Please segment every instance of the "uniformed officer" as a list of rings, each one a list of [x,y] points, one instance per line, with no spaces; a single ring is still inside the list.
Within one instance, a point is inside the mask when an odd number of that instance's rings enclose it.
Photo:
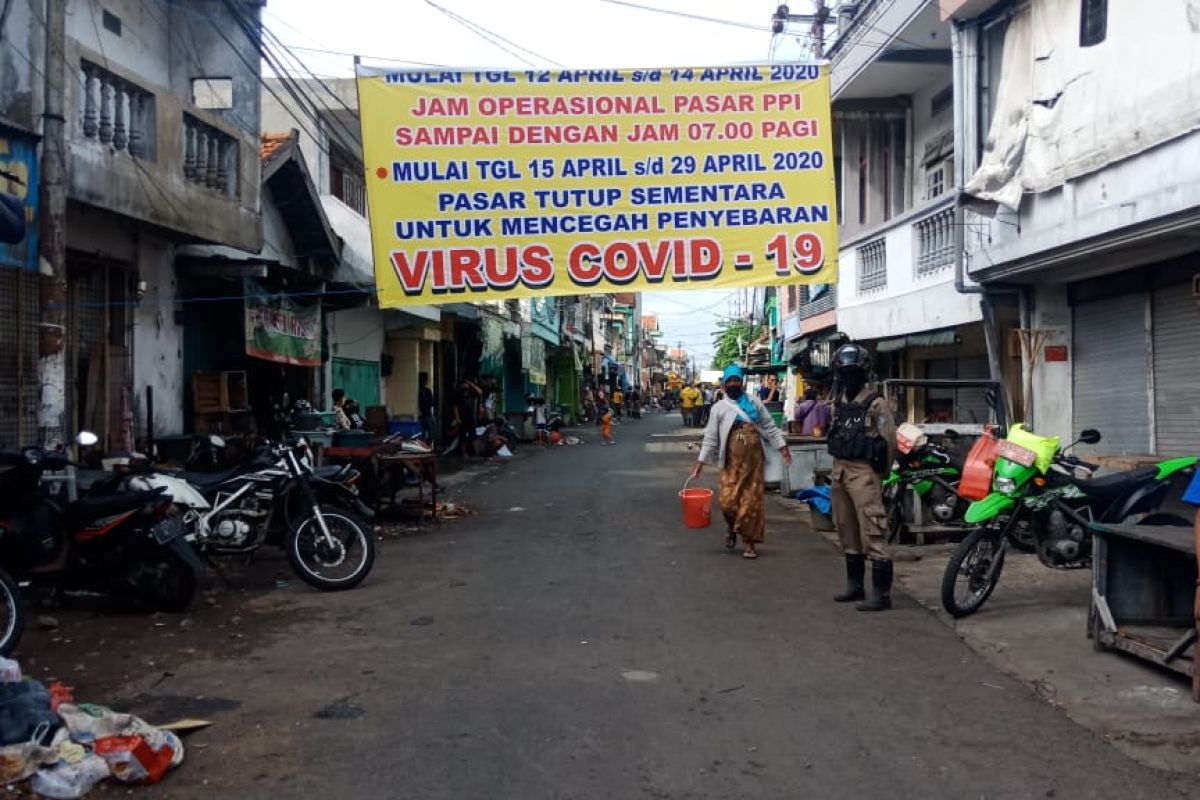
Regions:
[[[865,347],[852,343],[841,346],[833,357],[836,394],[828,446],[834,461],[832,472],[832,494],[833,516],[846,561],[847,589],[833,598],[838,602],[860,601],[857,608],[862,611],[881,611],[891,607],[890,593],[893,580],[893,566],[886,547],[886,512],[883,500],[881,482],[893,460],[895,447],[895,424],[885,399],[867,386],[871,357]],[[872,596],[868,601],[864,588],[866,560],[872,563]]]

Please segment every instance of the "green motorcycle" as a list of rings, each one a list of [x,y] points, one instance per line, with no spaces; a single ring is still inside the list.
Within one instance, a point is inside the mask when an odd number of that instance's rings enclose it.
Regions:
[[[1017,424],[997,446],[991,494],[971,504],[963,517],[966,524],[978,526],[956,549],[946,567],[942,584],[942,605],[953,617],[963,617],[978,611],[990,597],[999,580],[1009,542],[1015,537],[1033,541],[1035,554],[1045,566],[1056,569],[1083,569],[1091,565],[1091,536],[1087,526],[1092,521],[1119,523],[1139,515],[1141,524],[1192,524],[1187,520],[1158,512],[1176,477],[1196,470],[1197,457],[1173,458],[1154,465],[1092,479],[1097,466],[1059,450],[1057,437],[1038,437]],[[1087,429],[1067,450],[1079,443],[1094,444],[1102,440],[1099,430]]]
[[[944,442],[937,442],[914,427],[906,431],[903,425],[897,435],[898,457],[892,470],[882,483],[884,503],[887,512],[888,542],[893,543],[909,530],[909,522],[919,518],[920,523],[941,529],[969,527],[964,518],[971,502],[958,494],[965,456],[953,448],[953,444],[959,437],[955,430],[947,430],[940,435]],[[1022,539],[1018,530],[1010,536],[1009,545],[1023,552],[1033,552],[1035,544],[1031,539]]]

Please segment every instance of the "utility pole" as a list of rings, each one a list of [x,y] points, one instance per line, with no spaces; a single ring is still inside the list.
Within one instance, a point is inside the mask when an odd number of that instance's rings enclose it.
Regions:
[[[64,442],[66,365],[65,360],[66,250],[67,163],[65,133],[65,40],[66,0],[46,0],[45,15],[44,113],[42,119],[42,143],[40,189],[39,295],[41,314],[39,333],[39,376],[41,391],[38,413],[39,436],[43,445],[50,448]]]

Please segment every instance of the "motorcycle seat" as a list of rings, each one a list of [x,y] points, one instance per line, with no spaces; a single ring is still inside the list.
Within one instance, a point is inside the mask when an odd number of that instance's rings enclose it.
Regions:
[[[1146,466],[1132,470],[1113,474],[1091,479],[1071,479],[1072,484],[1089,496],[1099,498],[1108,498],[1120,495],[1137,485],[1145,482],[1157,475],[1157,466]]]
[[[76,530],[94,521],[139,508],[163,493],[159,489],[150,491],[124,492],[114,494],[84,497],[68,505],[64,511],[64,525],[67,530]]]
[[[333,464],[331,465],[325,465],[315,468],[314,472],[314,476],[328,480],[332,480],[340,474],[344,468],[345,465]]]
[[[202,493],[214,488],[234,477],[242,471],[240,467],[214,472],[199,472],[183,471],[174,473],[174,477],[185,481],[199,489]]]

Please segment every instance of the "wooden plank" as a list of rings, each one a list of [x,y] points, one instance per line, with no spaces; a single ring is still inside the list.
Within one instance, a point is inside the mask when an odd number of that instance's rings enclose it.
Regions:
[[[1193,555],[1195,554],[1194,533],[1192,527],[1176,526],[1128,525],[1112,525],[1093,522],[1090,527],[1095,533],[1129,539],[1152,545],[1166,548]]]

